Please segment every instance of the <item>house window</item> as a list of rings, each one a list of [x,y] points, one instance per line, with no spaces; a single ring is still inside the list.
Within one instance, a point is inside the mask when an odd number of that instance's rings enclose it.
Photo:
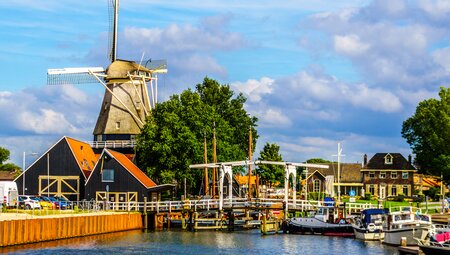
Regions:
[[[389,153],[387,156],[386,154],[385,160],[385,164],[392,164],[393,162],[393,158]]]
[[[375,189],[374,185],[369,185],[369,194],[370,192],[373,196],[375,193]]]
[[[403,194],[406,196],[410,195],[409,194],[408,192],[409,188],[408,190],[408,185],[404,185],[403,188]]]
[[[374,179],[375,177],[375,172],[369,172],[369,177],[370,179]]]
[[[114,182],[114,170],[112,169],[103,169],[102,174],[102,182]]]
[[[320,192],[320,185],[321,183],[319,179],[315,179],[313,183],[313,191],[316,192]]]
[[[120,122],[116,122],[116,129],[120,129]]]
[[[397,179],[397,172],[391,172],[391,179]]]
[[[379,178],[381,179],[385,179],[386,177],[386,172],[382,171],[384,172],[380,172]]]
[[[409,177],[409,173],[407,172],[402,172],[402,179],[408,179]]]
[[[391,195],[393,196],[397,196],[397,189],[396,185],[393,185],[391,191]]]

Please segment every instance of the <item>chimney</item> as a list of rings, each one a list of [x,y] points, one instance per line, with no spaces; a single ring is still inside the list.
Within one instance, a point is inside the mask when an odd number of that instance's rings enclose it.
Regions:
[[[363,166],[367,165],[367,154],[364,154],[363,159]]]
[[[410,153],[408,156],[408,163],[411,164],[412,164],[412,157]]]

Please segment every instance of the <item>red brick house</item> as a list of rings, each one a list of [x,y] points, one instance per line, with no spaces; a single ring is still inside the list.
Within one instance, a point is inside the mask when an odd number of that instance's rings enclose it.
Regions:
[[[364,179],[362,180],[365,191],[370,193],[374,196],[378,196],[378,198],[383,199],[389,196],[396,196],[400,194],[407,196],[412,196],[414,188],[414,175],[417,171],[411,162],[411,156],[408,156],[408,160],[399,153],[377,153],[367,162],[367,155],[364,155],[364,164],[361,170]]]

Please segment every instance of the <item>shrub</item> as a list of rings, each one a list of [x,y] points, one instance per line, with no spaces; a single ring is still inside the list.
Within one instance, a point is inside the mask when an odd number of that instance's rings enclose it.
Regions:
[[[371,200],[372,196],[373,195],[369,192],[366,192],[364,198],[366,200]]]
[[[322,199],[326,196],[325,193],[321,192],[310,192],[308,195],[308,199],[311,200],[317,200]]]
[[[405,195],[400,193],[401,194],[399,194],[395,197],[394,201],[400,202],[404,202],[405,200]]]

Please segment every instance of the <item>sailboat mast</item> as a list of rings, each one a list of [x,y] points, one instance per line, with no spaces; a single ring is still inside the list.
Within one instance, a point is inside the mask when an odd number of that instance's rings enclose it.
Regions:
[[[217,163],[216,150],[216,136],[215,121],[213,124],[213,163]],[[213,199],[215,197],[216,185],[216,168],[213,168],[212,177],[212,195]]]
[[[342,150],[340,146],[340,143],[338,143],[338,149],[337,160],[338,160],[337,164],[338,169],[337,176],[338,192],[338,202],[341,202],[341,197],[340,180],[340,159]]]
[[[204,195],[208,195],[209,191],[208,173],[208,169],[206,166],[204,169]],[[206,131],[204,134],[204,163],[207,164],[207,148]]]
[[[248,152],[248,160],[251,161],[252,159],[252,135],[251,126],[249,129]],[[251,177],[252,173],[251,164],[248,164],[248,197],[249,199],[252,197],[251,192]]]

